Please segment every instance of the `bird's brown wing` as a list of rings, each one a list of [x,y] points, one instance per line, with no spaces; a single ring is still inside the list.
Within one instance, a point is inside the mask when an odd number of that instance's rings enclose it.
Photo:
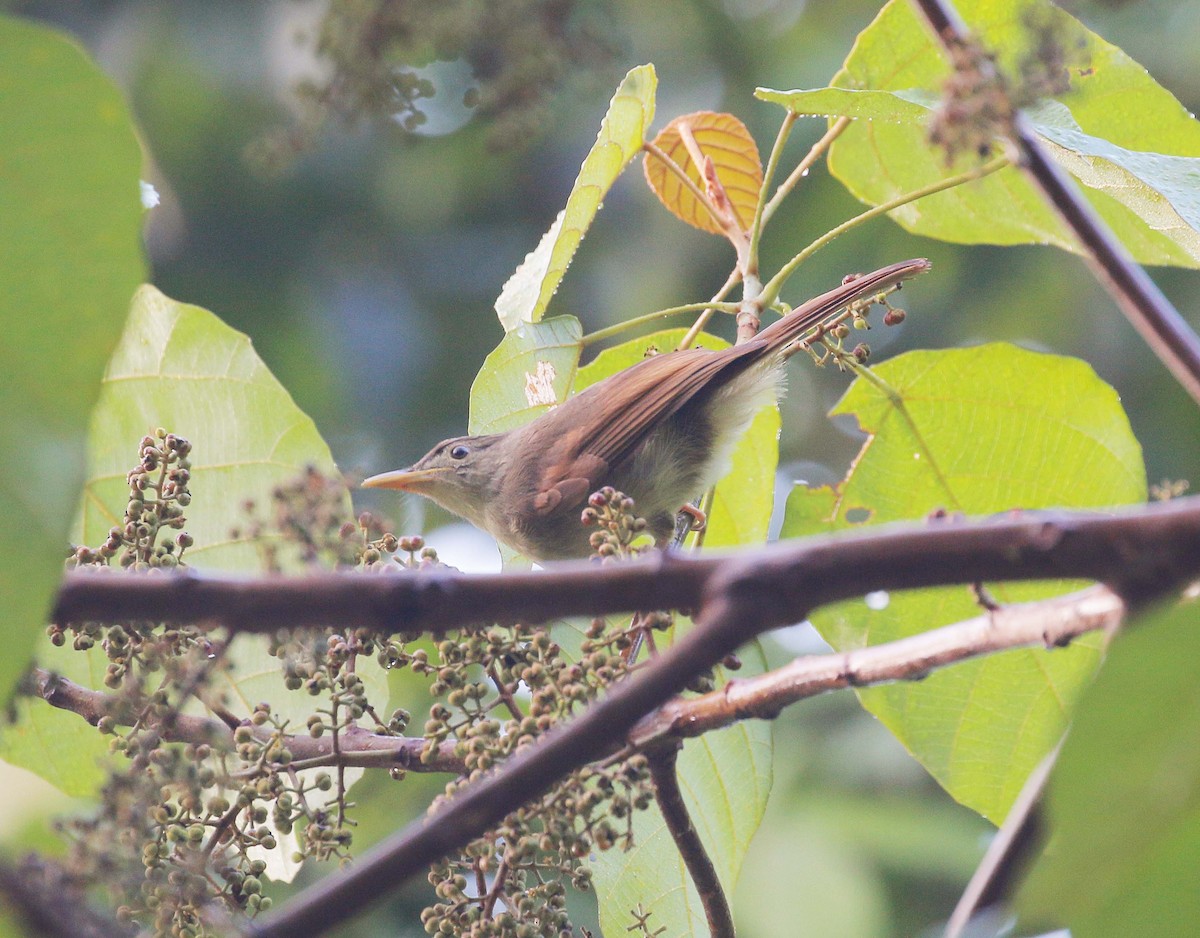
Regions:
[[[698,349],[662,354],[646,359],[621,374],[620,379],[604,381],[561,406],[593,414],[601,407],[607,419],[581,421],[555,439],[533,501],[536,512],[544,515],[578,506],[590,493],[604,484],[605,473],[631,455],[658,425],[694,398],[701,390],[718,387],[717,374],[723,370],[741,371],[764,349],[763,343],[751,342],[719,353]]]
[[[561,406],[558,438],[551,442],[543,473],[534,483],[534,507],[539,515],[574,507],[603,483],[603,477],[645,441],[654,427],[688,403],[703,389],[718,387],[764,354],[774,354],[809,329],[852,302],[872,296],[930,268],[928,260],[916,259],[894,264],[855,278],[802,305],[764,329],[754,341],[718,352],[697,349],[654,356],[635,365],[616,381],[606,380]],[[571,413],[593,414],[595,405],[602,407],[607,419],[571,422]],[[580,401],[585,397],[601,399],[588,406]]]

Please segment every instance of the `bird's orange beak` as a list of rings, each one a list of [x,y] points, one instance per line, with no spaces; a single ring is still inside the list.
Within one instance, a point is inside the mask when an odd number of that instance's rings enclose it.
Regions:
[[[427,482],[435,481],[443,474],[452,470],[447,467],[420,470],[410,469],[395,470],[375,475],[366,479],[361,483],[361,487],[383,488],[410,491],[418,491]]]

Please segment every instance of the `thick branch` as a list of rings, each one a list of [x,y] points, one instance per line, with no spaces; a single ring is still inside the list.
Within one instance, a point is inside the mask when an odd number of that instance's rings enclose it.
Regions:
[[[601,566],[585,562],[555,564],[540,572],[476,575],[440,570],[407,575],[318,574],[295,578],[248,578],[189,573],[138,576],[77,571],[65,576],[53,615],[56,622],[144,619],[173,622],[208,622],[238,632],[267,632],[304,626],[369,627],[391,632],[439,632],[505,621],[539,622],[570,615],[598,615],[654,608],[695,609],[721,572],[758,568],[764,603],[786,623],[803,618],[814,604],[858,596],[872,590],[991,580],[1088,577],[1107,581],[1124,592],[1156,587],[1156,579],[1177,580],[1190,563],[1187,553],[1200,526],[1200,498],[1192,497],[1112,515],[1038,511],[998,520],[879,527],[856,533],[791,541],[727,557],[656,553],[634,562]],[[820,567],[827,580],[810,584],[817,576],[795,577],[796,570]],[[745,640],[758,632],[747,622]]]
[[[1200,571],[1200,501],[1183,499],[1114,516],[1060,512],[980,523],[947,523],[932,527],[887,529],[840,538],[813,538],[728,558],[703,583],[705,599],[692,632],[573,720],[556,729],[478,783],[461,791],[433,816],[398,832],[359,858],[352,868],[332,874],[295,898],[281,910],[248,927],[245,933],[262,938],[297,938],[318,933],[344,921],[370,901],[486,831],[514,809],[541,795],[567,772],[592,761],[625,739],[638,720],[679,692],[692,676],[708,669],[754,635],[802,618],[818,605],[878,590],[1007,579],[1086,578],[1108,580],[1127,596],[1143,600],[1177,587]],[[513,593],[533,588],[542,612],[550,606],[544,584],[557,578],[555,573],[511,577]],[[602,581],[609,571],[637,571],[652,577],[653,566],[634,563],[603,568],[583,568]],[[558,614],[585,611],[564,589]],[[677,560],[667,566],[673,576],[690,562]],[[473,577],[459,577],[455,582],[466,592]]]
[[[422,738],[377,735],[361,728],[352,728],[341,732],[339,742],[340,755],[335,755],[331,737],[312,738],[308,733],[284,737],[284,746],[291,752],[294,764],[304,763],[304,767],[336,764],[348,767],[381,768],[399,768],[414,772],[465,772],[463,761],[448,752],[440,753],[428,762],[422,762],[420,755],[426,741]],[[77,713],[94,726],[103,716],[111,716],[123,725],[131,725],[136,716],[128,702],[100,691],[89,689],[37,667],[31,674],[37,695],[55,707]],[[160,726],[164,740],[171,742],[206,744],[234,749],[233,730],[220,720],[188,714],[178,714]],[[259,728],[255,733],[265,741],[269,736]]]
[[[1020,152],[1022,167],[1085,248],[1093,271],[1146,342],[1191,396],[1200,404],[1200,340],[1142,268],[1133,261],[1111,230],[1081,194],[1066,172],[1051,160],[1027,120],[1018,113],[1013,127],[1014,143]],[[941,42],[947,47],[964,39],[969,30],[948,0],[915,0]],[[984,61],[982,68],[991,67]]]
[[[714,866],[690,817],[680,789],[676,772],[678,746],[669,746],[655,752],[648,757],[657,803],[667,827],[695,885],[703,907],[711,938],[733,938],[735,931],[731,910]]]
[[[133,575],[107,571],[76,570],[65,576],[51,620],[63,624],[79,621],[117,622],[140,619],[177,623],[207,622],[238,632],[272,633],[297,627],[369,627],[393,633],[485,627],[497,621],[543,621],[570,614],[608,614],[639,608],[678,608],[698,605],[704,584],[722,561],[714,558],[686,558],[676,554],[657,554],[636,563],[599,566],[586,562],[554,565],[552,573],[466,575],[446,569],[388,575],[329,573],[292,577],[240,577],[186,572],[163,575]]]

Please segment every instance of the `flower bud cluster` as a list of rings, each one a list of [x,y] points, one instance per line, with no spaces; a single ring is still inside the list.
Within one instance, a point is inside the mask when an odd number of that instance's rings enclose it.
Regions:
[[[581,523],[585,526],[598,528],[590,535],[589,542],[595,558],[602,562],[625,559],[637,554],[643,548],[635,542],[646,540],[647,520],[636,515],[634,500],[610,486],[605,486],[589,496],[588,503],[581,513]]]

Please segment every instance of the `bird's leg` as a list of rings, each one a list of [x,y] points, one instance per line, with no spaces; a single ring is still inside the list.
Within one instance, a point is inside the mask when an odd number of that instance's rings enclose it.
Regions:
[[[679,507],[676,518],[676,533],[682,530],[685,536],[690,533],[697,533],[705,530],[707,526],[707,515],[699,506],[699,499],[696,504],[687,503]]]
[[[628,632],[632,633],[632,641],[630,645],[621,655],[628,666],[635,664],[644,642],[648,647],[651,655],[657,654],[657,650],[653,635],[653,624],[646,613],[639,611],[633,615]]]
[[[627,665],[632,666],[640,653],[642,645],[649,636],[649,630],[643,622],[643,616],[641,612],[634,612],[629,631],[633,633],[632,642],[622,655]]]

